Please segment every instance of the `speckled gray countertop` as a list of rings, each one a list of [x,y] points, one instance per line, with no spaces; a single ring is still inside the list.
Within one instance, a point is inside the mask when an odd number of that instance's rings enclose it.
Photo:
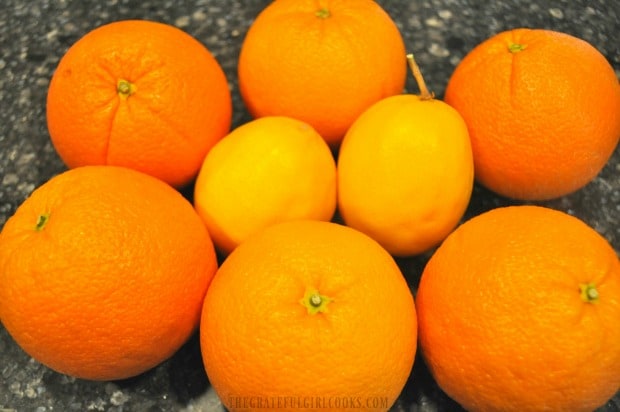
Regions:
[[[64,169],[49,140],[45,118],[45,100],[50,77],[59,60],[68,47],[85,33],[106,22],[130,18],[150,19],[176,25],[202,41],[217,58],[228,76],[234,99],[234,127],[250,119],[239,98],[236,80],[236,60],[243,37],[251,21],[269,0],[236,1],[108,0],[104,1],[44,0],[29,1],[1,0],[0,10],[0,228],[33,189]],[[430,88],[441,98],[452,70],[465,53],[482,40],[499,31],[517,27],[547,28],[566,32],[587,40],[604,53],[620,77],[620,0],[571,0],[549,1],[507,0],[419,0],[406,1],[379,1],[399,25],[409,52],[414,52]],[[73,379],[47,369],[26,355],[0,325],[0,411],[222,411],[218,400],[210,388],[201,364],[199,344],[196,335],[173,357],[158,367],[133,379],[117,382],[91,382]],[[543,204],[576,215],[591,225],[610,241],[616,250],[620,252],[620,147],[600,176],[578,193]],[[454,411],[460,409],[435,386],[419,358],[411,377],[393,411]],[[494,207],[514,203],[476,187],[467,217]],[[398,260],[414,291],[427,257]],[[602,409],[606,411],[620,411],[620,393]],[[411,77],[407,89],[418,92]]]

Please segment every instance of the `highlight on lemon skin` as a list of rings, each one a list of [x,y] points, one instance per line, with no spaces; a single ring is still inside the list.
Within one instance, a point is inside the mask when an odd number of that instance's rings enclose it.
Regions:
[[[336,210],[337,190],[336,164],[329,147],[315,129],[305,122],[285,116],[268,116],[252,120],[236,128],[213,147],[204,160],[194,186],[194,207],[206,225],[218,250],[224,255],[231,253],[237,246],[254,233],[272,224],[297,219],[309,219],[327,221],[332,218]]]

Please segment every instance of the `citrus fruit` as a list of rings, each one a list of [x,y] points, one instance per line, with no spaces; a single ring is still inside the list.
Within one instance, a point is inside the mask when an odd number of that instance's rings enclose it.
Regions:
[[[457,111],[442,101],[432,98],[425,85],[414,60],[411,60],[422,90],[421,95],[405,94],[388,97],[374,104],[357,118],[343,139],[338,158],[338,209],[346,224],[371,236],[392,254],[402,256],[422,253],[437,245],[458,223],[466,209],[472,192],[474,175],[472,153],[466,124]]]
[[[582,188],[596,176],[609,160],[620,138],[620,85],[612,67],[600,52],[585,41],[564,33],[538,29],[515,29],[499,33],[483,42],[468,53],[455,69],[447,85],[445,101],[460,111],[468,126],[472,143],[477,181],[499,195],[522,200],[545,200],[563,196]]]
[[[399,29],[389,15],[373,0],[333,0],[318,2],[311,0],[280,0],[272,2],[257,16],[244,38],[238,61],[238,77],[240,93],[250,114],[254,116],[281,115],[297,118],[311,124],[333,148],[337,146],[350,125],[365,108],[382,98],[402,92],[406,79],[405,48]]]
[[[614,249],[599,233],[578,218],[559,211],[538,206],[509,206],[488,211],[469,220],[454,231],[434,253],[423,272],[416,297],[421,351],[436,381],[449,396],[471,411],[591,411],[601,406],[616,393],[620,384],[620,263]]]
[[[336,165],[328,145],[314,129],[304,122],[291,118],[279,116],[269,116],[253,120],[238,127],[215,145],[206,157],[196,180],[194,191],[194,206],[204,221],[217,249],[226,254],[253,233],[269,225],[286,220],[303,219],[330,220],[334,214],[336,206]]]
[[[228,410],[259,408],[293,410],[301,408],[387,410],[396,400],[409,376],[415,358],[417,333],[414,301],[407,284],[393,258],[371,238],[351,228],[332,222],[297,220],[273,225],[256,233],[238,246],[221,265],[206,295],[201,321],[200,336],[204,364],[210,382]]]
[[[6,222],[0,235],[0,318],[11,337],[32,357],[58,372],[89,380],[115,380],[138,375],[170,357],[188,338],[198,325],[203,298],[217,265],[212,243],[204,226],[188,201],[167,184],[151,176],[126,168],[110,166],[83,166],[57,175],[36,189]]]
[[[157,177],[176,187],[184,186],[195,177],[203,159],[210,147],[228,132],[231,126],[232,106],[227,80],[218,62],[200,42],[176,27],[151,21],[125,20],[103,25],[89,32],[72,45],[61,59],[51,79],[47,97],[47,124],[52,142],[61,159],[70,167],[86,165],[115,165],[129,167]]]

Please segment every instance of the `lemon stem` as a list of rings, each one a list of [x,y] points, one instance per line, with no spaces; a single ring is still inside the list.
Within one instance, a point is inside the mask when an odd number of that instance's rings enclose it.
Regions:
[[[406,56],[408,64],[410,68],[418,86],[420,90],[420,98],[423,100],[431,100],[434,98],[434,94],[428,90],[422,74],[419,67],[416,62],[414,58],[413,54],[407,54]]]

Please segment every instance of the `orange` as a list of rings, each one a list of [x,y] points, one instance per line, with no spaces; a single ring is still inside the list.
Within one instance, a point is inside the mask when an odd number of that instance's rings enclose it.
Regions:
[[[437,245],[455,228],[467,208],[472,193],[474,174],[472,152],[466,124],[457,111],[445,103],[430,96],[412,56],[411,61],[422,90],[421,95],[405,94],[386,98],[374,104],[355,121],[343,139],[338,158],[338,208],[345,223],[371,236],[394,255],[404,256],[422,253]]]
[[[334,214],[336,206],[336,167],[334,159],[327,144],[313,128],[304,122],[292,118],[277,116],[269,116],[251,121],[237,128],[215,145],[206,157],[197,178],[194,190],[194,203],[197,211],[204,221],[217,248],[226,254],[253,233],[267,226],[278,222],[296,219],[312,219],[329,221]]]
[[[116,380],[138,375],[167,359],[185,342],[198,325],[202,301],[217,264],[213,246],[206,230],[189,202],[168,185],[153,177],[130,169],[111,166],[84,166],[61,173],[36,189],[7,221],[0,236],[0,319],[14,340],[32,357],[58,372],[89,380]]]
[[[614,250],[605,238],[581,220],[563,212],[537,206],[511,206],[495,209],[472,218],[454,231],[434,253],[423,272],[416,297],[421,351],[436,381],[446,393],[469,411],[591,411],[603,405],[620,387],[620,263]]]
[[[88,33],[72,45],[60,61],[50,83],[47,99],[47,123],[53,145],[64,162],[71,168],[84,165],[115,165],[128,167],[150,174],[178,187],[188,184],[196,175],[203,159],[210,147],[228,132],[231,126],[232,106],[227,80],[218,62],[200,42],[178,28],[157,22],[129,20],[115,22],[99,27]]]
[[[353,229],[331,222],[297,220],[275,224],[251,236],[231,253],[220,267],[206,295],[201,321],[200,336],[203,359],[209,381],[228,410],[298,410],[302,409],[351,410],[388,410],[398,397],[411,371],[416,351],[417,326],[413,297],[403,276],[391,256],[372,239]]]
[[[582,188],[595,177],[609,160],[620,138],[620,85],[612,67],[601,53],[585,41],[563,33],[539,29],[514,29],[497,34],[483,42],[469,52],[456,68],[447,86],[444,100],[459,111],[468,125],[472,143],[477,181],[500,195],[522,200],[544,200],[563,196]]]
[[[336,147],[351,124],[364,109],[382,98],[402,92],[406,78],[405,49],[402,37],[393,20],[374,0],[279,0],[270,3],[256,18],[244,38],[238,61],[238,76],[240,92],[248,111],[255,117],[282,115],[297,118],[311,124],[332,147]]]

